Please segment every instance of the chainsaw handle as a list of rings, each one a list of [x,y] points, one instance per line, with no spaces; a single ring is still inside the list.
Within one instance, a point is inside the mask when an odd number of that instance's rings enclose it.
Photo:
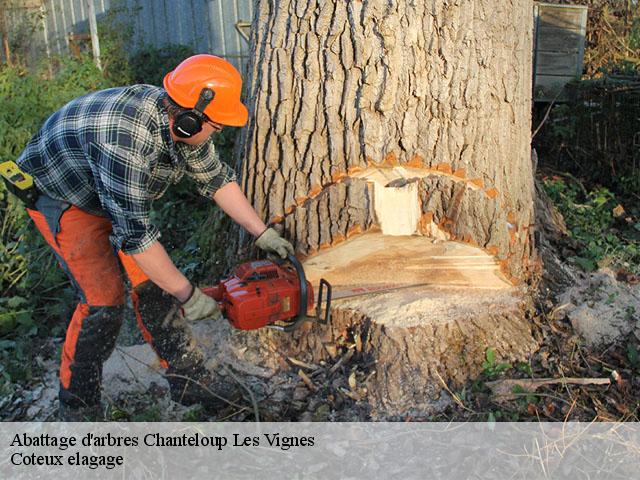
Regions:
[[[299,328],[303,322],[316,320],[323,324],[329,323],[330,319],[331,291],[331,285],[325,280],[321,278],[318,301],[316,306],[317,318],[307,316],[308,298],[308,293],[307,282],[303,267],[297,258],[292,255],[288,255],[286,260],[294,266],[299,280],[300,296],[299,311],[297,317],[293,321],[286,325],[270,325],[267,327],[277,330],[287,332],[291,332]],[[326,286],[327,291],[325,319],[321,320],[320,315],[323,291]]]
[[[287,257],[287,261],[292,264],[296,271],[299,280],[300,296],[299,309],[298,314],[294,321],[290,324],[282,327],[282,330],[286,332],[290,332],[298,328],[300,324],[307,320],[308,294],[307,282],[303,267],[297,258],[293,255],[289,254]]]

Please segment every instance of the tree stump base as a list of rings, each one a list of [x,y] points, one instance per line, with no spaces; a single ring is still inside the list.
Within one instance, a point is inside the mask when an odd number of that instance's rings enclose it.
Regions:
[[[481,372],[487,348],[495,349],[497,361],[523,361],[537,348],[527,316],[530,305],[525,290],[513,286],[503,278],[494,259],[479,249],[455,242],[434,242],[424,237],[391,237],[376,233],[368,233],[306,259],[304,263],[308,278],[315,287],[321,276],[333,284],[332,324],[324,326],[307,323],[292,335],[268,330],[249,333],[242,339],[262,352],[260,362],[272,368],[285,366],[284,357],[291,357],[314,363],[336,359],[345,344],[355,350],[353,358],[370,371],[366,384],[366,400],[371,406],[373,416],[378,418],[419,413],[434,413],[448,404],[442,394],[448,388],[454,390]],[[371,291],[387,287],[383,292],[354,296],[359,290]]]

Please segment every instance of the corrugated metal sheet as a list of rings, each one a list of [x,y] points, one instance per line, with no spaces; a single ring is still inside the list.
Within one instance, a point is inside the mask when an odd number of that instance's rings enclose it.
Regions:
[[[98,20],[110,10],[116,9],[130,19],[134,34],[134,50],[144,44],[160,47],[169,44],[182,44],[191,46],[198,53],[213,53],[224,57],[243,70],[246,66],[249,48],[248,43],[237,30],[236,25],[240,22],[250,22],[253,15],[253,0],[94,0]],[[38,12],[37,2],[42,4],[41,11],[43,16],[32,46],[32,57],[69,53],[69,33],[77,34],[88,32],[86,0],[36,0],[36,6],[30,5],[32,13]],[[15,17],[22,8],[10,13],[9,18]]]

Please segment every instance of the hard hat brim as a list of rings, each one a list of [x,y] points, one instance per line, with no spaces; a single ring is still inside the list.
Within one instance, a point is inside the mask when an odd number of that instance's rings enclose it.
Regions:
[[[248,110],[245,105],[240,102],[238,102],[235,113],[226,115],[215,110],[215,105],[213,104],[209,106],[205,109],[205,113],[210,120],[216,123],[227,126],[240,127],[245,126],[248,120]]]

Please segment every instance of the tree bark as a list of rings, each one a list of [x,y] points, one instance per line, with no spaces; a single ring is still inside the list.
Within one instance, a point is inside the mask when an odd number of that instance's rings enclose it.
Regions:
[[[427,392],[430,398],[442,387],[433,375],[437,370],[445,380],[458,382],[477,372],[487,346],[496,346],[504,359],[524,355],[535,347],[525,317],[527,294],[514,287],[525,283],[540,270],[533,240],[535,190],[530,156],[532,51],[532,2],[528,0],[353,0],[258,0],[252,28],[253,67],[248,80],[250,122],[243,131],[237,166],[247,195],[259,213],[291,239],[300,255],[311,260],[324,251],[341,248],[348,263],[349,241],[366,234],[424,236],[426,242],[437,240],[462,243],[494,259],[507,290],[477,298],[480,309],[445,311],[435,324],[426,314],[411,326],[383,321],[364,302],[337,305],[332,327],[286,337],[272,333],[258,332],[256,345],[275,344],[277,352],[305,353],[314,358],[328,358],[327,342],[367,331],[364,351],[380,365],[369,388],[370,400],[385,411],[406,412]],[[446,289],[433,295],[446,303],[458,304],[465,291]],[[378,301],[395,308],[388,295]]]

